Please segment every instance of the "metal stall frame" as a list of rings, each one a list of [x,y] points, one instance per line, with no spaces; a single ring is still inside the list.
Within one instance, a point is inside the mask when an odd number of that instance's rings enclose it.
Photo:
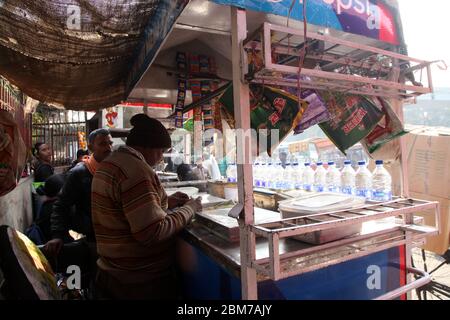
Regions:
[[[344,218],[338,215],[345,212],[327,213],[335,216],[332,221],[315,223],[302,225],[298,223],[300,219],[288,219],[279,221],[277,225],[255,225],[254,221],[252,165],[244,161],[250,153],[248,145],[242,139],[236,143],[242,157],[238,163],[238,198],[239,202],[229,215],[238,219],[240,228],[241,280],[242,299],[255,301],[258,297],[256,273],[261,273],[274,280],[280,279],[337,264],[396,246],[406,246],[406,285],[376,299],[394,299],[428,283],[431,279],[429,275],[411,267],[411,249],[424,243],[426,236],[439,234],[439,203],[403,198],[399,198],[387,203],[368,205],[357,210],[346,211],[358,216],[351,218]],[[391,58],[393,63],[400,61],[417,63],[402,73],[396,64],[388,74],[392,81],[367,78],[309,69],[302,70],[306,75],[315,78],[313,88],[322,88],[340,91],[393,98],[396,104],[400,107],[402,98],[433,92],[430,66],[431,62],[411,58],[396,53],[316,34],[308,33],[308,37],[350,47],[359,50],[368,50],[371,54],[381,55]],[[247,31],[246,10],[231,6],[232,26],[232,51],[234,100],[236,123],[236,127],[245,131],[250,130],[249,82],[271,84],[279,84],[283,80],[272,75],[272,71],[291,74],[298,74],[300,68],[273,64],[271,54],[271,30],[300,35],[298,30],[264,23],[261,38],[266,40],[260,46],[265,58],[265,68],[252,79],[246,78],[247,62],[245,48],[249,45],[253,48],[258,48],[246,37]],[[401,215],[404,222],[391,228],[370,234],[353,237],[295,252],[280,254],[278,245],[281,238],[298,236],[302,234],[327,230],[338,227],[344,227]],[[319,254],[325,252],[323,261],[289,271],[282,271],[284,261],[295,259],[310,254]],[[428,87],[410,86],[399,80],[400,75],[425,68],[428,74]],[[256,260],[255,243],[256,234],[267,238],[269,242],[269,259]],[[434,210],[436,225],[426,227],[414,224],[414,214],[425,210]],[[402,174],[402,195],[408,197],[408,183],[404,158],[401,158]],[[348,247],[353,248],[346,256],[338,256],[331,260],[327,252]],[[331,63],[353,64],[343,57],[327,56]],[[359,67],[367,69],[372,68],[363,62]],[[412,282],[412,274],[422,276]],[[401,152],[406,149],[402,138],[401,143]],[[292,56],[298,55],[298,51],[292,50]],[[284,85],[294,85],[285,80]],[[285,49],[281,48],[282,53],[288,53]]]

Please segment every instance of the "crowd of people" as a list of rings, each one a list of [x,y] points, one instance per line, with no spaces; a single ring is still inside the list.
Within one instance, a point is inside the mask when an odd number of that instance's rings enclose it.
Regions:
[[[90,289],[92,299],[152,299],[177,298],[174,245],[177,234],[189,224],[196,212],[201,210],[201,198],[193,199],[180,191],[168,197],[153,167],[163,161],[163,154],[171,148],[171,139],[167,130],[159,121],[139,113],[131,119],[132,128],[125,144],[113,150],[113,141],[109,129],[99,129],[90,133],[88,139],[88,151],[80,150],[68,171],[57,175],[51,164],[52,154],[50,146],[42,142],[36,144],[33,151],[35,161],[33,166],[35,181],[44,184],[38,189],[43,201],[33,227],[40,229],[40,243],[43,252],[57,272],[64,272],[68,265],[78,265],[83,271],[83,287]],[[180,164],[177,169],[180,179],[205,180],[210,177],[209,171],[203,167],[203,160],[199,159],[194,168]]]

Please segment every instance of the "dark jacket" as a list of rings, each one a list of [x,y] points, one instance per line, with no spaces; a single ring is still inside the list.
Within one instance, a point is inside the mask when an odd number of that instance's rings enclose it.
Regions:
[[[49,164],[44,163],[40,162],[37,162],[36,166],[35,164],[34,181],[37,182],[43,182],[48,178],[54,174],[54,168]]]
[[[69,230],[73,230],[87,236],[88,241],[95,241],[95,237],[92,224],[91,213],[91,188],[93,176],[86,167],[84,163],[80,163],[67,173],[66,180],[61,192],[53,206],[53,212],[51,216],[51,229],[53,238],[67,239]]]

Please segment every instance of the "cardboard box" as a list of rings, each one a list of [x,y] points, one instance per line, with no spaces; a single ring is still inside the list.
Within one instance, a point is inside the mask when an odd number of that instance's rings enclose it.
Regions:
[[[426,250],[440,254],[446,253],[450,245],[450,132],[444,129],[424,128],[412,129],[411,133],[405,136],[407,153],[405,154],[408,165],[407,169],[410,197],[423,200],[436,201],[440,203],[440,233],[438,236],[428,237],[426,244],[422,247]],[[393,194],[398,196],[401,194],[402,176],[400,161],[395,161],[388,157],[384,167],[390,172],[392,179],[392,186]],[[434,213],[419,215],[423,217],[425,225],[435,225]],[[380,158],[386,160],[383,153],[382,157],[374,154],[374,158]],[[390,150],[385,151],[388,155]],[[390,146],[391,150],[395,146]]]
[[[442,130],[434,130],[429,129],[414,132],[406,136],[407,144],[408,174],[410,191],[424,194],[446,199],[450,199],[450,137],[449,133]]]
[[[443,254],[449,249],[450,245],[450,200],[448,199],[436,197],[421,193],[415,193],[413,192],[409,195],[413,198],[421,200],[436,201],[440,202],[440,234],[437,236],[428,237],[426,240],[426,244],[423,247],[423,249],[439,254]],[[426,214],[418,214],[424,217],[424,223],[431,226],[435,225],[435,218],[433,213]]]

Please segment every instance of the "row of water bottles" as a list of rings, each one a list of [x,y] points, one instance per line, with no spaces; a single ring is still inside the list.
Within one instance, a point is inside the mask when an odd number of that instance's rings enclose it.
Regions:
[[[354,195],[377,201],[388,201],[392,199],[392,195],[391,186],[392,182],[391,177],[387,170],[383,167],[383,161],[377,159],[376,164],[376,168],[373,173],[368,170],[365,160],[358,163],[359,167],[357,171],[352,168],[351,161],[345,161],[343,170],[339,170],[333,161],[328,163],[328,169],[324,168],[323,163],[320,162],[316,164],[316,170],[313,170],[310,163],[305,163],[303,167],[296,162],[283,168],[280,163],[256,163],[253,167],[254,187],[282,190],[290,190],[295,189],[308,191],[325,192],[340,192],[345,194]],[[237,182],[237,169],[235,164],[231,164],[227,170],[227,177],[229,182]]]

